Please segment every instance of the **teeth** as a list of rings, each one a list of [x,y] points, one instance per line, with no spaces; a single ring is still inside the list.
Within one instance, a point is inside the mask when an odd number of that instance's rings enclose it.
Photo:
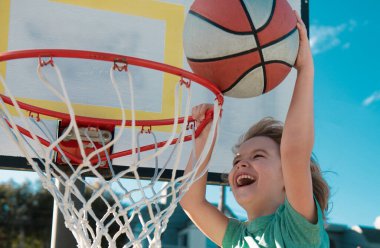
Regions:
[[[255,178],[249,175],[240,175],[240,177],[239,175],[237,179],[236,182],[237,180],[237,185],[239,186],[253,184],[251,183],[255,182]]]
[[[245,178],[253,180],[255,179],[251,176],[247,175],[241,175],[237,178],[239,179],[237,180]]]

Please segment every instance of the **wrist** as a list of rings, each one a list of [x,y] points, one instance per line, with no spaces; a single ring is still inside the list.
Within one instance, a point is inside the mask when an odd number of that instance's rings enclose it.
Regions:
[[[296,67],[297,72],[298,74],[303,73],[314,74],[314,67],[311,63],[311,66],[310,64],[306,64],[306,65]]]
[[[207,140],[209,133],[210,132],[204,131],[195,139],[196,144],[204,144]]]

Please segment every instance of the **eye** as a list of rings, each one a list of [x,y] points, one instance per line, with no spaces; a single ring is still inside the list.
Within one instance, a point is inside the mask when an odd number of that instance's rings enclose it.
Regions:
[[[255,159],[259,159],[257,158],[265,157],[261,154],[254,154],[252,158]]]
[[[235,166],[241,161],[239,160],[234,160],[233,162],[233,166]]]

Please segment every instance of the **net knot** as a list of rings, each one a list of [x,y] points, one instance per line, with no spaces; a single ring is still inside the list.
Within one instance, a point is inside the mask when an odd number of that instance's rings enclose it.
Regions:
[[[67,186],[65,187],[72,188],[74,184],[72,180],[67,180],[65,184]]]

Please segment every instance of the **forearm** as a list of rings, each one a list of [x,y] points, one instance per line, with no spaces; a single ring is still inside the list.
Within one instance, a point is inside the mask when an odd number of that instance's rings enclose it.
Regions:
[[[196,226],[209,238],[221,247],[223,239],[228,223],[228,218],[214,206],[207,201],[205,197],[207,178],[207,171],[201,178],[193,183],[188,192],[185,194],[180,203],[185,212]],[[196,140],[196,158],[198,159],[204,148],[206,141],[204,137]],[[210,159],[215,142],[215,138],[214,138],[211,149],[207,155],[205,160],[200,167],[198,171],[197,176],[201,174],[207,165]],[[192,159],[190,159],[187,165],[185,172],[186,174],[191,172],[192,168]]]
[[[314,128],[313,105],[313,69],[298,70],[298,74],[292,99],[285,122],[281,144],[281,158],[287,199],[294,209],[308,220],[312,222],[316,220],[316,209],[314,204],[313,195],[312,179],[310,167],[310,159],[312,152],[314,141]]]
[[[312,63],[309,65],[298,69],[297,74],[297,78],[292,98],[285,122],[282,140],[282,149],[285,152],[295,152],[300,153],[305,152],[306,154],[311,153],[314,142],[314,108],[313,97],[314,71]]]
[[[185,209],[189,209],[193,206],[197,206],[198,204],[206,201],[205,196],[206,192],[207,176],[207,171],[201,178],[193,183],[180,202],[181,206]],[[195,140],[195,159],[197,160],[203,151],[206,141],[207,135],[200,137]],[[215,142],[215,138],[212,145],[212,146],[206,158],[199,168],[197,172],[196,179],[203,172],[209,161],[211,157],[213,148]],[[193,169],[193,159],[194,157],[192,153],[186,167],[184,174],[186,175],[190,173]]]

